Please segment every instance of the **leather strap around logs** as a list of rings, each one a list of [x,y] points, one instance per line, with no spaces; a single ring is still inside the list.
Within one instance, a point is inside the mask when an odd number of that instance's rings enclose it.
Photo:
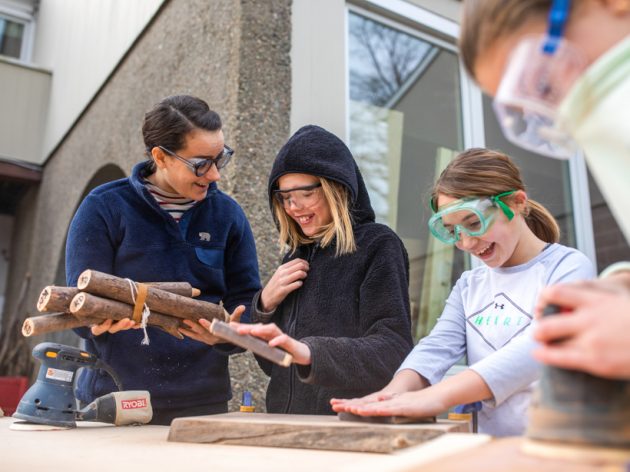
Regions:
[[[142,323],[142,314],[148,291],[148,284],[138,283],[136,284],[137,292],[137,296],[136,296],[132,319],[136,323]]]

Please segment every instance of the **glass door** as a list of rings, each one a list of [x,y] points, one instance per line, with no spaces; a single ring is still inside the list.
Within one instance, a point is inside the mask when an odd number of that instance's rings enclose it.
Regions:
[[[378,221],[391,227],[403,240],[410,257],[410,294],[414,335],[417,340],[427,334],[433,326],[455,281],[469,265],[468,258],[460,251],[440,243],[430,236],[426,224],[431,212],[427,202],[432,184],[446,164],[463,148],[462,111],[459,61],[454,46],[381,18],[352,9],[348,16],[349,144],[363,173]]]

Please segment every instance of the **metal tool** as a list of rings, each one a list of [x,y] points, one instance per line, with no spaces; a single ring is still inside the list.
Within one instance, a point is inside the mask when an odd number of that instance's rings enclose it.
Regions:
[[[13,417],[33,423],[65,427],[76,427],[76,420],[106,422],[115,424],[146,423],[153,418],[149,391],[117,392],[100,397],[83,409],[77,410],[73,388],[77,370],[81,368],[102,369],[110,375],[118,388],[122,390],[122,384],[112,369],[94,355],[78,348],[49,342],[37,344],[33,350],[33,357],[40,360],[41,364],[37,379],[22,398]]]

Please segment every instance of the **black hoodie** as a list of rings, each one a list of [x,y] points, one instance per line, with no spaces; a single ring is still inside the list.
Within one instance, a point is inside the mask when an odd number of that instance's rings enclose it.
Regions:
[[[410,328],[410,312],[408,292],[408,257],[402,242],[390,228],[374,222],[374,214],[364,182],[355,161],[346,145],[336,136],[317,126],[305,126],[296,132],[283,147],[276,158],[270,175],[268,189],[270,202],[279,177],[289,173],[301,173],[319,176],[338,182],[347,187],[350,193],[353,228],[357,249],[354,253],[336,257],[334,243],[325,248],[312,244],[300,246],[295,253],[286,255],[283,263],[295,258],[303,258],[309,262],[310,269],[302,287],[288,295],[272,314],[259,311],[259,292],[254,299],[252,310],[253,321],[274,322],[288,335],[308,345],[311,351],[312,362],[310,366],[281,367],[259,358],[260,367],[271,377],[266,400],[268,413],[333,414],[329,402],[332,397],[349,398],[366,395],[385,386],[413,346]]]

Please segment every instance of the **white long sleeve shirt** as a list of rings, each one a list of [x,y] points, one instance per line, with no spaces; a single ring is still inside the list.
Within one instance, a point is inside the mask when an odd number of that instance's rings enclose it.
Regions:
[[[484,265],[463,273],[448,297],[445,307],[433,330],[415,346],[398,370],[412,369],[428,380],[432,385],[440,381],[448,370],[465,354],[470,367],[484,379],[493,394],[492,400],[484,402],[478,418],[480,432],[498,436],[521,435],[524,431],[527,420],[526,412],[533,388],[539,376],[539,366],[530,354],[536,344],[531,336],[534,307],[540,290],[546,285],[592,278],[596,275],[592,262],[579,251],[553,243],[533,259],[522,265],[504,268],[490,268]]]

